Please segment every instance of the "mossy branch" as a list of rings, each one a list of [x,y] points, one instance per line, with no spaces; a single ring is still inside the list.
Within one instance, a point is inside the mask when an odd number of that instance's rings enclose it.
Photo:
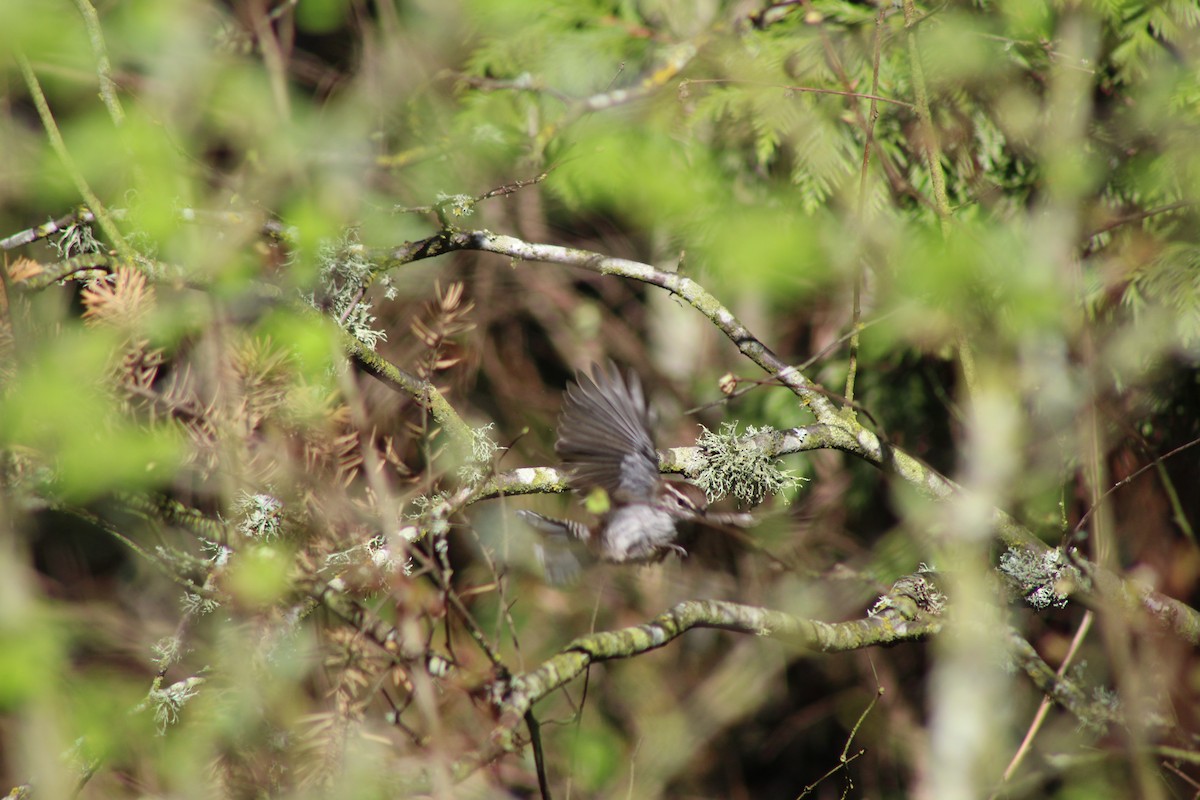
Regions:
[[[343,345],[359,365],[371,375],[386,385],[410,397],[429,412],[435,420],[457,444],[471,449],[474,439],[472,430],[448,401],[431,383],[401,369],[385,359],[365,344],[347,333],[343,332],[342,339]]]
[[[119,125],[123,122],[124,112],[117,94],[117,88],[112,76],[112,70],[98,14],[90,0],[74,0],[83,19],[97,64],[97,75],[99,83],[100,96],[105,105],[114,124]]]
[[[897,582],[887,597],[895,596],[891,602],[876,605],[885,609],[864,618],[838,623],[827,623],[798,617],[775,610],[718,600],[696,600],[682,602],[648,622],[614,631],[600,632],[578,638],[533,670],[496,680],[488,689],[489,698],[498,711],[499,721],[491,733],[488,748],[456,765],[455,777],[462,778],[481,765],[520,748],[514,734],[534,704],[581,674],[593,663],[633,657],[667,645],[692,629],[707,628],[778,638],[796,646],[816,652],[843,652],[867,647],[916,640],[938,633],[943,625],[938,615],[932,612],[918,588],[925,583],[904,578]]]

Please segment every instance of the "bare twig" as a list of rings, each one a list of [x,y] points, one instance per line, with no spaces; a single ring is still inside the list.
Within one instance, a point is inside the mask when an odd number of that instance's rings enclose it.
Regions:
[[[1199,444],[1200,439],[1194,439],[1154,459],[1129,475],[1115,483],[1099,496],[1095,501],[1081,517],[1074,527],[1073,532],[1078,533],[1103,501],[1120,488],[1128,484],[1147,471],[1156,467],[1170,458]]]

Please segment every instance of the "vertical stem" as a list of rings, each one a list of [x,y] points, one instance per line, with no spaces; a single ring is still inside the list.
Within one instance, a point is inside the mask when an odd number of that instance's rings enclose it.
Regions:
[[[911,78],[913,83],[915,106],[923,140],[921,144],[925,153],[934,194],[935,208],[943,224],[943,232],[947,230],[950,213],[941,161],[940,143],[932,120],[928,93],[920,55],[917,26],[919,21],[913,0],[904,0],[903,7],[910,59]]]
[[[865,229],[869,167],[873,142],[873,131],[879,115],[877,97],[879,93],[879,76],[881,55],[882,29],[885,9],[881,7],[876,17],[873,44],[873,65],[870,106],[868,115],[864,123],[864,149],[860,174],[857,213],[860,229]],[[847,409],[853,406],[860,340],[861,308],[861,296],[866,267],[865,263],[860,263],[854,279],[852,303],[852,329],[849,344],[849,361],[844,395],[847,402]]]
[[[916,111],[923,141],[921,143],[927,160],[934,197],[934,207],[940,219],[943,235],[949,232],[950,211],[941,159],[940,141],[932,119],[928,92],[921,60],[917,26],[920,22],[913,0],[904,0],[903,6],[910,58],[910,65]],[[957,333],[957,348],[967,396],[972,398],[977,392],[977,375],[974,358],[966,331],[961,329]]]
[[[114,124],[119,125],[123,122],[124,112],[117,95],[116,85],[111,76],[111,66],[107,53],[99,18],[91,0],[74,0],[83,19],[97,63],[100,96],[108,110]]]

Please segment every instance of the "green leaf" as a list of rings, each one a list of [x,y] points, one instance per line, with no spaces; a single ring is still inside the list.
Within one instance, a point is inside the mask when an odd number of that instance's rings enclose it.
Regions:
[[[120,354],[123,346],[113,333],[99,329],[71,329],[59,338],[43,345],[24,367],[0,402],[0,417],[6,420],[0,439],[5,446],[25,446],[45,456],[56,468],[59,490],[67,498],[80,502],[114,488],[130,490],[170,482],[183,457],[183,438],[179,430],[170,424],[145,425],[129,420],[105,387],[114,354]]]

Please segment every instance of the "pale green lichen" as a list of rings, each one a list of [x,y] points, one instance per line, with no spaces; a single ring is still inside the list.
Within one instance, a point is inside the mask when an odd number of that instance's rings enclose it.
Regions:
[[[279,537],[283,519],[283,503],[276,498],[268,494],[261,493],[251,494],[243,492],[237,504],[237,510],[239,514],[238,530],[246,537],[263,541],[270,541]]]
[[[178,721],[179,715],[183,707],[198,694],[199,688],[206,680],[200,677],[190,677],[172,684],[164,689],[151,689],[147,699],[154,709],[154,714],[159,734],[164,735],[168,727]]]
[[[692,478],[714,501],[730,494],[743,506],[753,506],[761,503],[766,496],[783,494],[786,502],[788,492],[797,488],[804,479],[779,467],[779,460],[769,455],[755,437],[765,433],[771,433],[773,429],[748,426],[745,436],[738,436],[736,422],[722,423],[720,432],[713,432],[704,427],[698,442],[705,460],[705,466]]]
[[[1081,576],[1077,568],[1070,564],[1066,555],[1058,548],[1040,554],[1026,548],[1013,548],[1001,555],[999,569],[1016,583],[1028,603],[1035,608],[1044,609],[1051,607],[1061,608],[1066,606],[1070,590],[1081,582]]]
[[[326,310],[351,336],[373,351],[378,342],[388,339],[385,331],[372,327],[376,321],[372,304],[364,299],[365,292],[372,282],[377,269],[366,248],[359,240],[356,231],[346,230],[339,240],[323,242],[318,249],[319,290],[307,299],[316,308]]]
[[[437,197],[436,206],[439,212],[446,213],[454,217],[464,217],[471,216],[474,212],[475,198],[464,194],[448,195],[440,192]]]
[[[494,457],[501,448],[492,438],[490,432],[494,425],[490,423],[479,428],[470,428],[471,440],[471,455],[470,460],[458,468],[457,475],[463,483],[475,483],[481,480],[490,471]]]

